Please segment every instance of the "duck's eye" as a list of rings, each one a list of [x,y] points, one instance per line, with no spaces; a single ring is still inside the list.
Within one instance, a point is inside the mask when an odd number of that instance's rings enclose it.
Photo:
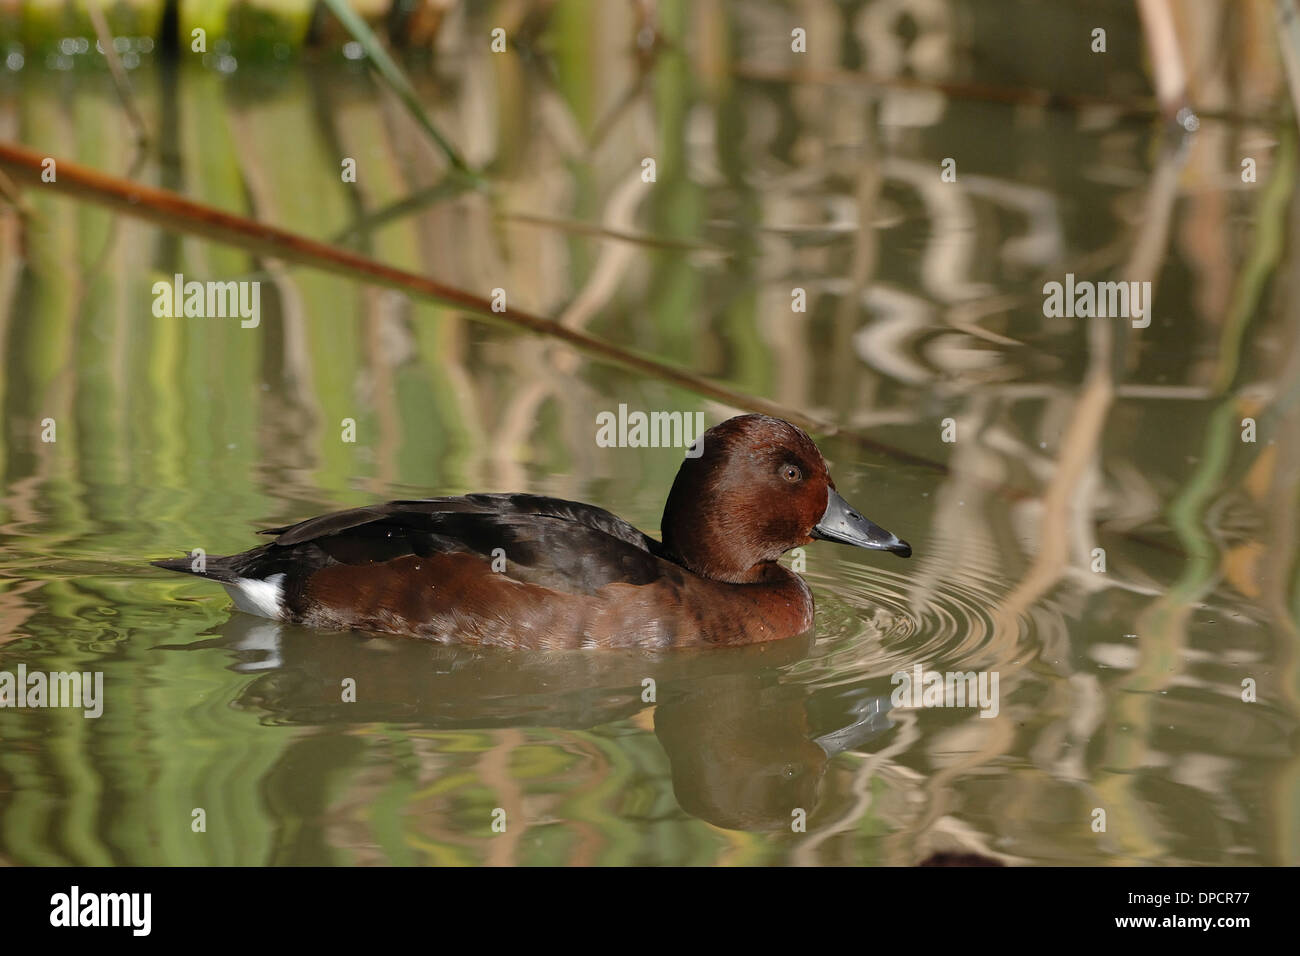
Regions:
[[[793,464],[785,464],[780,468],[779,472],[782,478],[793,483],[801,480],[803,476],[802,472],[799,467]]]

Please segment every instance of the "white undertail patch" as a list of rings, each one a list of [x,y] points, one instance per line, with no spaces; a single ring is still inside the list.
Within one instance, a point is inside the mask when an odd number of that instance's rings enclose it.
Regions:
[[[280,619],[283,615],[283,590],[282,583],[285,577],[285,573],[275,573],[264,579],[240,578],[234,582],[223,584],[239,609],[249,613],[273,619]]]

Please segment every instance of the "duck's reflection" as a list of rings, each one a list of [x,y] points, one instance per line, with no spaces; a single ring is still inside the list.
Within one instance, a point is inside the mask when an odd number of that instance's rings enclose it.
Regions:
[[[740,672],[681,682],[662,697],[654,715],[655,731],[669,758],[675,796],[684,811],[726,829],[765,830],[789,828],[796,810],[811,815],[818,802],[822,777],[831,755],[860,745],[888,728],[888,698],[865,697],[837,710],[844,725],[814,737],[813,696],[805,686],[764,680],[758,672]],[[846,703],[841,696],[822,701],[822,712],[830,702]]]
[[[187,645],[189,649],[217,646],[236,655],[235,671],[256,675],[238,698],[238,705],[263,712],[270,723],[321,726],[382,722],[443,730],[515,727],[590,728],[628,718],[652,707],[655,734],[669,757],[675,799],[686,812],[723,828],[746,830],[788,829],[796,809],[812,816],[829,759],[844,750],[857,749],[890,728],[888,699],[860,687],[811,690],[802,683],[780,681],[782,670],[808,655],[812,637],[722,651],[676,652],[660,655],[635,652],[519,652],[317,632],[234,614],[213,640]],[[347,680],[355,681],[355,700],[344,700]]]

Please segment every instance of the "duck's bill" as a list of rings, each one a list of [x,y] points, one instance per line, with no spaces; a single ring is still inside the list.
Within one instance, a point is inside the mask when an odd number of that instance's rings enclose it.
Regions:
[[[812,536],[819,539],[833,541],[867,549],[888,551],[907,558],[913,553],[909,544],[867,519],[850,506],[835,490],[829,490],[829,498],[826,510],[821,520],[812,530]]]

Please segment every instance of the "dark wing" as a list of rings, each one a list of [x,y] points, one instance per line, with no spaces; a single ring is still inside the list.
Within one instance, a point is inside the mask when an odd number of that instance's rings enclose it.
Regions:
[[[465,496],[393,501],[384,504],[330,513],[287,526],[262,530],[260,534],[277,535],[275,544],[287,546],[329,535],[377,521],[418,526],[426,517],[449,514],[530,515],[554,517],[582,524],[645,550],[656,550],[659,544],[628,523],[607,511],[592,505],[530,494],[474,494]]]
[[[504,560],[504,575],[519,581],[570,590],[592,591],[610,582],[649,583],[664,574],[661,545],[609,512],[591,505],[528,494],[482,494],[459,497],[398,501],[324,515],[293,525],[262,532],[278,535],[263,557],[272,560],[282,547],[306,558],[304,551],[324,553],[326,563],[371,564],[410,555],[423,556],[452,553],[475,553],[487,561]]]

